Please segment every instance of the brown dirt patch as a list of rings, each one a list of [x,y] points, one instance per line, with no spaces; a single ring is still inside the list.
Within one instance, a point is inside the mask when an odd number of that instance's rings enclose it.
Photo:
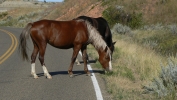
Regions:
[[[100,17],[102,16],[102,12],[103,12],[105,8],[101,6],[102,2],[98,2],[89,6],[88,7],[87,3],[82,3],[82,0],[81,2],[77,4],[72,7],[64,14],[55,20],[66,20],[70,19],[70,20],[75,18],[79,16],[85,15],[86,16],[93,17],[97,18],[95,17]]]

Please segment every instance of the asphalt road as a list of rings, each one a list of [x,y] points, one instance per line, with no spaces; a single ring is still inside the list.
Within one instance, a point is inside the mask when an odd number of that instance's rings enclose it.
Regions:
[[[43,76],[43,71],[38,59],[36,61],[36,71],[39,77],[39,79],[32,79],[34,78],[30,75],[31,69],[31,67],[30,62],[24,61],[22,60],[20,55],[18,52],[18,47],[15,48],[13,53],[5,60],[5,61],[0,64],[0,100],[97,100],[96,95],[91,78],[91,77],[85,75],[85,74],[83,70],[83,64],[80,66],[74,65],[73,72],[75,76],[74,78],[70,78],[67,72],[71,59],[72,53],[72,49],[65,50],[57,49],[49,45],[47,45],[47,47],[45,57],[45,63],[47,68],[53,79],[50,80],[45,78],[45,76]],[[7,33],[0,31],[0,57],[7,51],[12,44],[12,39]],[[7,30],[10,32],[18,39],[22,29],[18,28],[0,27],[0,29]],[[100,87],[103,95],[104,97],[102,98],[107,98],[107,95],[106,95],[104,83],[100,77],[96,80],[99,80]],[[33,48],[31,40],[29,38],[28,42],[28,46],[29,50],[28,54],[29,58],[33,49]],[[99,74],[99,70],[97,72],[96,74]],[[81,60],[81,57],[79,57],[79,60]],[[16,47],[11,47],[14,48]]]

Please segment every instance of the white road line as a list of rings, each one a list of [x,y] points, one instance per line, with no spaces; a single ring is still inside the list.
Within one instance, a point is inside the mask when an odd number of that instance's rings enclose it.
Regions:
[[[88,69],[92,74],[91,79],[96,93],[96,96],[97,100],[103,100],[102,94],[100,88],[98,84],[98,82],[95,76],[95,74],[94,74],[92,69],[90,65],[88,63],[87,65]],[[79,50],[79,53],[82,57],[82,54]]]

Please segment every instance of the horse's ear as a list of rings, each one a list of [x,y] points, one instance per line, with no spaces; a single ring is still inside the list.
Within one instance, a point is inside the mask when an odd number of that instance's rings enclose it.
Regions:
[[[115,45],[116,41],[111,44]]]

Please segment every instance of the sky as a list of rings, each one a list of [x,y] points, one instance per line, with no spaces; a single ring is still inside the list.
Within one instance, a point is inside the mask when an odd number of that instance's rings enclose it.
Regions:
[[[62,2],[64,0],[45,0],[47,2]],[[43,3],[44,0],[39,0],[37,1],[42,1]]]

